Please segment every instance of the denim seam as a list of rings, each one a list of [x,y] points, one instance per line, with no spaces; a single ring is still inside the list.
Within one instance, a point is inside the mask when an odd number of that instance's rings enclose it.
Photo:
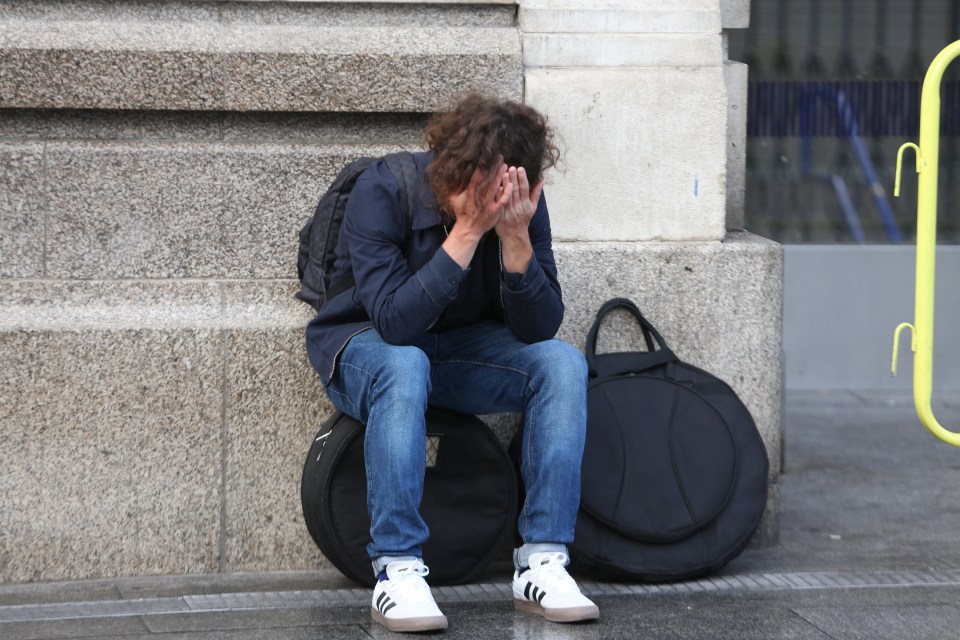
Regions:
[[[530,408],[525,413],[530,416],[531,420],[525,420],[525,424],[521,427],[526,431],[526,458],[530,478],[535,480],[536,476],[534,465],[534,457],[532,454],[532,436],[533,432],[536,427],[536,417],[538,416],[539,400],[539,395],[538,390],[534,389],[532,377],[528,383],[528,392],[532,397],[532,401],[526,405]],[[523,508],[524,525],[521,531],[521,537],[524,543],[527,542],[525,534],[530,530],[530,515],[528,509],[528,505],[529,501],[525,498]],[[529,487],[527,487],[527,496],[529,493]]]
[[[489,367],[513,372],[524,376],[529,379],[532,379],[532,375],[527,371],[516,367],[485,361],[481,361],[466,359],[455,359],[449,360],[433,359],[430,363],[439,364],[468,364],[483,367]]]
[[[349,368],[359,372],[365,375],[371,380],[370,384],[371,398],[375,398],[377,394],[377,389],[378,379],[372,372],[348,362],[341,362],[340,365],[341,369]],[[349,395],[341,393],[341,395],[349,399],[356,415],[361,417],[361,413],[357,409],[356,404]],[[362,421],[365,422],[369,417],[369,413]],[[369,403],[369,408],[372,410],[373,402]]]
[[[336,389],[331,388],[328,386],[326,390],[328,395],[332,394],[336,394],[338,398],[343,404],[348,405],[351,411],[345,412],[352,416],[359,415],[355,404],[350,396]]]

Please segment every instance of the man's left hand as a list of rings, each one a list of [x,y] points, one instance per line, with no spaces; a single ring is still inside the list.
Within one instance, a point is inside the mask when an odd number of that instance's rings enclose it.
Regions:
[[[495,228],[496,232],[501,239],[504,271],[518,273],[525,272],[533,253],[528,231],[529,223],[536,211],[544,183],[544,180],[539,181],[531,190],[525,169],[521,167],[509,167],[508,171],[502,176],[500,188],[501,192],[508,190],[508,185],[512,186],[510,197],[503,209]]]

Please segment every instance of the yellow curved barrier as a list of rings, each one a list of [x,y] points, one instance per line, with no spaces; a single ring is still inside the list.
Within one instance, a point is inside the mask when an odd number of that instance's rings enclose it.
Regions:
[[[910,328],[912,333],[911,348],[914,353],[913,393],[916,410],[920,421],[933,435],[950,444],[960,447],[960,434],[946,429],[934,417],[931,407],[933,364],[936,237],[937,192],[940,125],[940,86],[945,69],[960,53],[960,40],[945,47],[935,58],[926,73],[922,87],[920,133],[919,146],[913,143],[905,143],[898,152],[894,195],[899,196],[900,177],[903,152],[910,147],[915,151],[918,180],[915,316],[914,324],[900,323],[895,332],[891,373],[895,376],[899,338],[903,329]]]

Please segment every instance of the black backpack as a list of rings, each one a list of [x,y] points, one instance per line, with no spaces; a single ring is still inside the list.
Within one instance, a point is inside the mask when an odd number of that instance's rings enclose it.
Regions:
[[[430,584],[462,584],[473,580],[511,539],[517,516],[518,481],[512,462],[500,442],[488,426],[477,417],[430,406],[426,412],[427,430],[427,462],[420,513],[430,530],[430,537],[422,549],[424,562],[430,567]],[[367,509],[364,452],[364,424],[338,411],[320,430],[308,454],[301,479],[301,500],[306,526],[321,551],[344,575],[365,586],[372,587],[376,581],[365,546],[370,542],[370,521]]]
[[[768,461],[764,444],[749,412],[727,383],[698,368],[680,361],[631,300],[615,299],[604,304],[587,336],[586,355],[589,367],[587,433],[583,462],[581,502],[571,554],[573,569],[599,579],[665,581],[693,578],[718,569],[741,552],[758,526],[766,504]],[[640,324],[648,351],[595,354],[598,330],[604,317],[617,307],[628,310]]]
[[[349,197],[359,175],[379,158],[363,157],[344,166],[328,189],[320,199],[314,213],[299,232],[299,249],[297,267],[301,288],[294,296],[308,303],[318,312],[325,302],[355,284],[352,273],[335,283],[331,283],[335,259],[335,250]],[[415,200],[418,190],[417,178],[418,172],[413,156],[410,152],[397,152],[382,157],[397,180],[402,198],[406,201],[408,219],[412,221]]]

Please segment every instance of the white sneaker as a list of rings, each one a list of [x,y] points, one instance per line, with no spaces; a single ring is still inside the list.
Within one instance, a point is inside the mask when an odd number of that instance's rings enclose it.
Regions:
[[[391,562],[386,568],[387,580],[379,581],[374,589],[371,608],[371,616],[374,621],[395,632],[420,632],[446,629],[448,625],[447,619],[438,608],[424,578],[430,571],[420,560]]]
[[[530,556],[530,568],[522,572],[515,572],[513,583],[514,606],[519,610],[542,616],[548,621],[559,622],[575,622],[598,619],[599,615],[599,608],[581,593],[576,583],[565,569],[568,559],[565,553],[554,552],[550,553],[535,553]]]

